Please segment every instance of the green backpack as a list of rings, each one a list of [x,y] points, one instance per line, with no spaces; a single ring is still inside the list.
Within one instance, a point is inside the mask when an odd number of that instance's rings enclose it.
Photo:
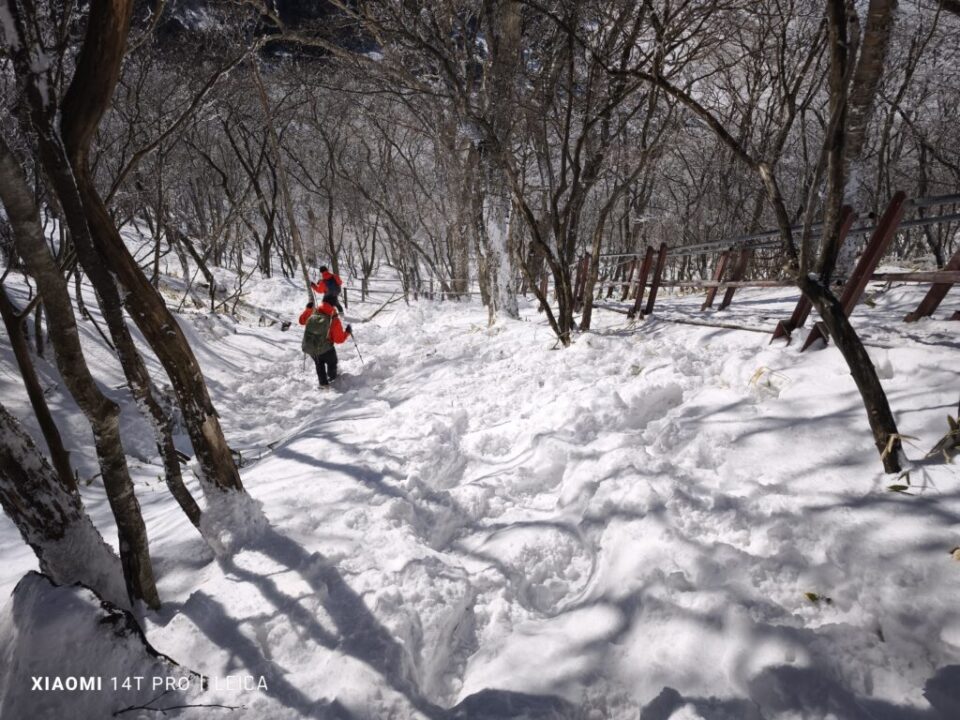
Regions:
[[[302,351],[314,358],[326,352],[334,346],[329,337],[332,320],[330,315],[314,312],[307,321],[302,342]]]

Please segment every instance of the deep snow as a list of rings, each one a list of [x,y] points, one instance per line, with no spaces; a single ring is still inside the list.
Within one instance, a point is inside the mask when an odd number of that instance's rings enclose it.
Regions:
[[[300,328],[266,327],[193,311],[182,315],[231,444],[243,454],[243,484],[262,505],[272,527],[230,558],[216,560],[165,490],[150,433],[128,402],[125,430],[165,607],[146,619],[146,637],[159,651],[207,677],[263,676],[268,690],[213,688],[196,701],[244,706],[243,711],[183,710],[183,717],[439,717],[456,705],[456,717],[697,718],[954,718],[934,712],[923,690],[943,709],[960,702],[960,565],[949,553],[960,541],[960,481],[956,465],[936,461],[913,469],[909,494],[889,493],[853,382],[835,348],[801,353],[762,334],[673,323],[667,319],[717,319],[770,329],[791,312],[795,291],[740,291],[729,311],[701,315],[698,296],[660,298],[658,315],[632,328],[621,314],[600,310],[595,329],[561,351],[532,304],[521,307],[523,319],[486,327],[486,311],[476,303],[396,303],[365,324],[377,302],[349,308],[365,365],[350,344],[339,346],[343,376],[335,393],[320,395],[312,367],[299,355]],[[894,286],[854,315],[876,361],[914,461],[943,436],[958,401],[956,324],[937,319],[902,325],[924,289]],[[83,475],[97,473],[82,417],[58,385],[48,397]],[[0,523],[0,592],[4,598],[35,561],[6,517]],[[303,295],[292,282],[258,281],[244,302],[295,320]],[[123,401],[122,374],[86,322],[83,341],[104,388]],[[0,399],[25,418],[29,407],[8,347],[0,345]],[[100,485],[83,488],[86,505],[109,543],[116,537]],[[29,688],[7,684],[0,708],[11,708]],[[0,617],[9,633],[21,633],[9,604]],[[105,692],[104,716],[129,702]],[[947,317],[960,305],[955,289],[936,316]],[[90,650],[88,674],[106,660]],[[42,366],[48,385],[58,382],[52,365]],[[49,657],[48,675],[60,671],[61,657]]]

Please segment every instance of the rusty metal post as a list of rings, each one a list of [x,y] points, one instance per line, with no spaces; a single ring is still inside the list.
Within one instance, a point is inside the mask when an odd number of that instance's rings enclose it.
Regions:
[[[861,297],[874,271],[890,245],[905,211],[907,195],[901,191],[895,194],[888,205],[853,272],[847,282],[840,299],[845,315],[849,317]],[[818,339],[828,340],[828,335],[822,322],[818,322],[810,332],[801,349],[801,353],[808,348]]]
[[[793,313],[788,321],[779,321],[770,342],[786,336],[788,345],[791,339],[791,333],[796,329],[804,325],[812,308],[811,302],[802,294]],[[843,206],[839,243],[842,247],[857,215],[850,206]]]
[[[921,318],[930,316],[934,313],[953,285],[952,283],[935,283],[929,289],[927,293],[915,311],[908,314],[904,319],[905,322],[914,322]],[[960,270],[960,250],[959,248],[944,268],[944,270],[951,271],[955,271]]]
[[[644,315],[648,315],[652,314],[655,304],[656,298],[661,281],[667,257],[668,252],[666,243],[661,243],[659,250],[656,267],[651,284],[650,296],[645,309]]]
[[[642,317],[641,308],[642,301],[644,296],[646,283],[651,269],[653,258],[653,248],[648,246],[640,269],[637,281],[637,287],[634,305],[628,313],[628,317],[632,319],[639,316]]]
[[[723,251],[718,259],[713,278],[713,282],[720,282],[722,278],[730,257],[731,249]],[[707,289],[706,297],[701,307],[701,311],[711,308],[715,298],[718,288],[716,285]]]

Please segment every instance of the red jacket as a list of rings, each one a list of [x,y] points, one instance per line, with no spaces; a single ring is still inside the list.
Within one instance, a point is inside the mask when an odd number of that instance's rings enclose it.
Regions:
[[[311,286],[315,292],[319,293],[321,296],[327,293],[328,284],[332,282],[336,284],[336,286],[341,287],[342,285],[342,281],[340,277],[328,271],[324,271],[321,276],[321,280],[316,283],[311,284]]]
[[[327,303],[322,303],[315,308],[306,307],[300,316],[298,321],[300,325],[305,325],[309,318],[314,312],[321,313],[332,316],[332,319],[329,336],[331,341],[337,344],[341,344],[345,342],[349,336],[343,327],[335,308]]]

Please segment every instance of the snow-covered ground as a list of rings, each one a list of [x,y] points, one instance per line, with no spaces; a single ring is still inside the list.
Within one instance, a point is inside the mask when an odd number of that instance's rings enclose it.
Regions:
[[[835,348],[799,353],[799,343],[770,345],[764,334],[671,322],[712,319],[770,329],[793,309],[795,291],[741,291],[727,312],[700,314],[701,297],[660,298],[658,315],[631,328],[621,314],[600,310],[593,330],[562,351],[533,305],[522,306],[522,319],[486,327],[486,311],[476,303],[395,303],[367,323],[376,302],[349,308],[364,364],[351,344],[340,346],[342,376],[334,393],[320,394],[312,366],[299,353],[300,333],[193,312],[179,316],[201,362],[230,444],[242,452],[244,485],[263,506],[272,528],[230,559],[215,559],[166,491],[147,426],[127,404],[126,439],[148,528],[164,608],[146,619],[146,636],[156,649],[188,668],[214,678],[251,676],[259,687],[220,684],[190,702],[244,706],[240,709],[183,709],[182,717],[280,718],[580,718],[589,719],[960,718],[960,565],[950,551],[960,544],[960,472],[942,460],[914,467],[906,494],[887,490],[896,478],[883,475],[855,386]],[[924,288],[894,287],[877,295],[854,316],[876,360],[912,460],[918,460],[946,431],[960,394],[957,324],[938,319],[903,325]],[[96,474],[88,432],[50,364],[41,367],[51,403],[83,475]],[[35,561],[8,519],[0,520],[0,593],[5,599]],[[244,301],[295,320],[303,295],[293,283],[277,279],[257,282]],[[99,379],[112,397],[124,398],[122,375],[87,322],[83,339]],[[0,344],[0,399],[26,418],[28,406],[9,348]],[[109,542],[116,536],[101,486],[96,482],[82,489],[86,505]],[[105,691],[102,716],[132,703],[122,692]],[[18,635],[12,602],[0,614],[0,637]],[[943,319],[960,307],[956,289],[935,316]],[[7,699],[29,688],[6,686]],[[93,653],[87,675],[100,672]]]

